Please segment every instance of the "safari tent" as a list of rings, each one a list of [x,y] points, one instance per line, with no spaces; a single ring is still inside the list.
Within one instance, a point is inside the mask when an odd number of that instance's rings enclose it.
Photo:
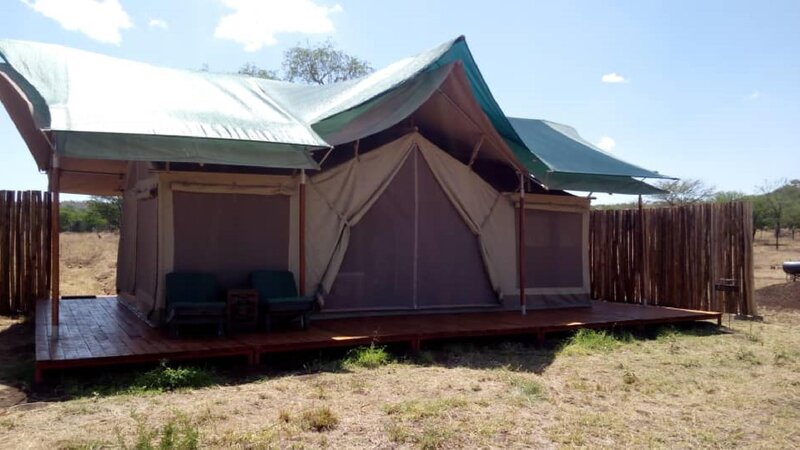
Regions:
[[[324,86],[299,85],[238,75],[167,69],[47,44],[0,40],[0,97],[41,170],[47,172],[54,192],[124,196],[117,282],[119,297],[154,324],[163,320],[165,274],[178,271],[213,272],[225,290],[244,285],[251,270],[291,269],[303,292],[316,295],[319,316],[557,308],[589,306],[588,231],[589,195],[574,195],[566,191],[648,194],[658,190],[642,180],[664,176],[614,158],[586,142],[571,127],[546,121],[507,117],[492,96],[462,36],[356,80]]]

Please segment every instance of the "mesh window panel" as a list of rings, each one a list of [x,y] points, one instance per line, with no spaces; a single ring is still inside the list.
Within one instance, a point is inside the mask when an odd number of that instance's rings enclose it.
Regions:
[[[158,242],[157,223],[158,206],[157,199],[138,200],[136,227],[136,258],[135,281],[135,290],[138,298],[141,292],[152,298],[155,294],[157,277],[157,246]]]
[[[498,301],[491,287],[481,254],[477,236],[472,233],[438,183],[422,155],[417,155],[419,204],[418,266],[417,277],[417,304],[422,307],[497,305]]]
[[[534,288],[557,287],[579,287],[583,285],[583,271],[582,238],[583,214],[577,213],[537,210],[527,209],[525,217],[525,281],[526,287]]]
[[[174,214],[174,271],[214,272],[221,288],[225,289],[248,286],[250,272],[257,270],[284,270],[288,269],[290,200],[288,196],[277,195],[273,196],[240,194],[173,192]]]
[[[356,226],[351,231],[350,242],[339,273],[325,304],[325,311],[348,310],[409,309],[417,308],[496,304],[483,264],[477,239],[463,221],[442,190],[422,156],[415,151],[408,158],[389,186]],[[417,258],[416,297],[415,292],[415,226],[417,230],[416,252]]]
[[[414,236],[414,177],[413,154],[409,156],[391,183],[358,223],[351,231],[349,244],[339,272],[325,303],[325,310],[360,309],[413,309],[413,258]]]

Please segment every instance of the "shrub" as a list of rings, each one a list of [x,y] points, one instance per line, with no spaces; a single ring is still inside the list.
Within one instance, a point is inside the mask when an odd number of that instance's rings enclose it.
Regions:
[[[205,369],[189,367],[169,367],[166,362],[162,362],[159,367],[138,375],[132,384],[132,386],[146,390],[173,390],[183,388],[196,388],[208,386],[215,383],[215,378],[214,374]]]
[[[368,347],[360,347],[349,351],[344,361],[344,366],[347,368],[357,367],[366,368],[374,368],[391,363],[393,360],[392,356],[386,351],[385,347],[377,346],[372,344]]]
[[[338,426],[339,420],[338,416],[327,406],[315,408],[304,410],[300,418],[300,424],[301,428],[307,431],[312,431],[319,432],[328,431],[334,429]]]

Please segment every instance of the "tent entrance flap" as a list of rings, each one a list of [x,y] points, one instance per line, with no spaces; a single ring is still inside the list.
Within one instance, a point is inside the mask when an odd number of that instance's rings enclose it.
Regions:
[[[497,306],[498,302],[486,273],[477,236],[471,232],[439,185],[426,161],[416,147],[407,158],[388,186],[360,221],[352,228],[348,245],[342,264],[325,303],[325,311],[393,310],[483,306]]]

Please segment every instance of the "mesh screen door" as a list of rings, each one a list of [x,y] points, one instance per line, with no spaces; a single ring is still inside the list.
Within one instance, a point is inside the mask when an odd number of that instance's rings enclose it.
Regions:
[[[340,270],[325,304],[325,311],[405,310],[497,304],[484,268],[477,237],[470,231],[444,193],[421,155],[416,149],[408,157],[391,183],[362,219],[351,231],[350,242]]]
[[[223,193],[196,193],[175,191],[173,195],[174,225],[174,271],[210,272],[216,275],[221,288],[226,289],[248,286],[250,272],[257,270],[287,270],[288,264],[290,227],[289,222],[290,198],[282,195],[258,195]]]

